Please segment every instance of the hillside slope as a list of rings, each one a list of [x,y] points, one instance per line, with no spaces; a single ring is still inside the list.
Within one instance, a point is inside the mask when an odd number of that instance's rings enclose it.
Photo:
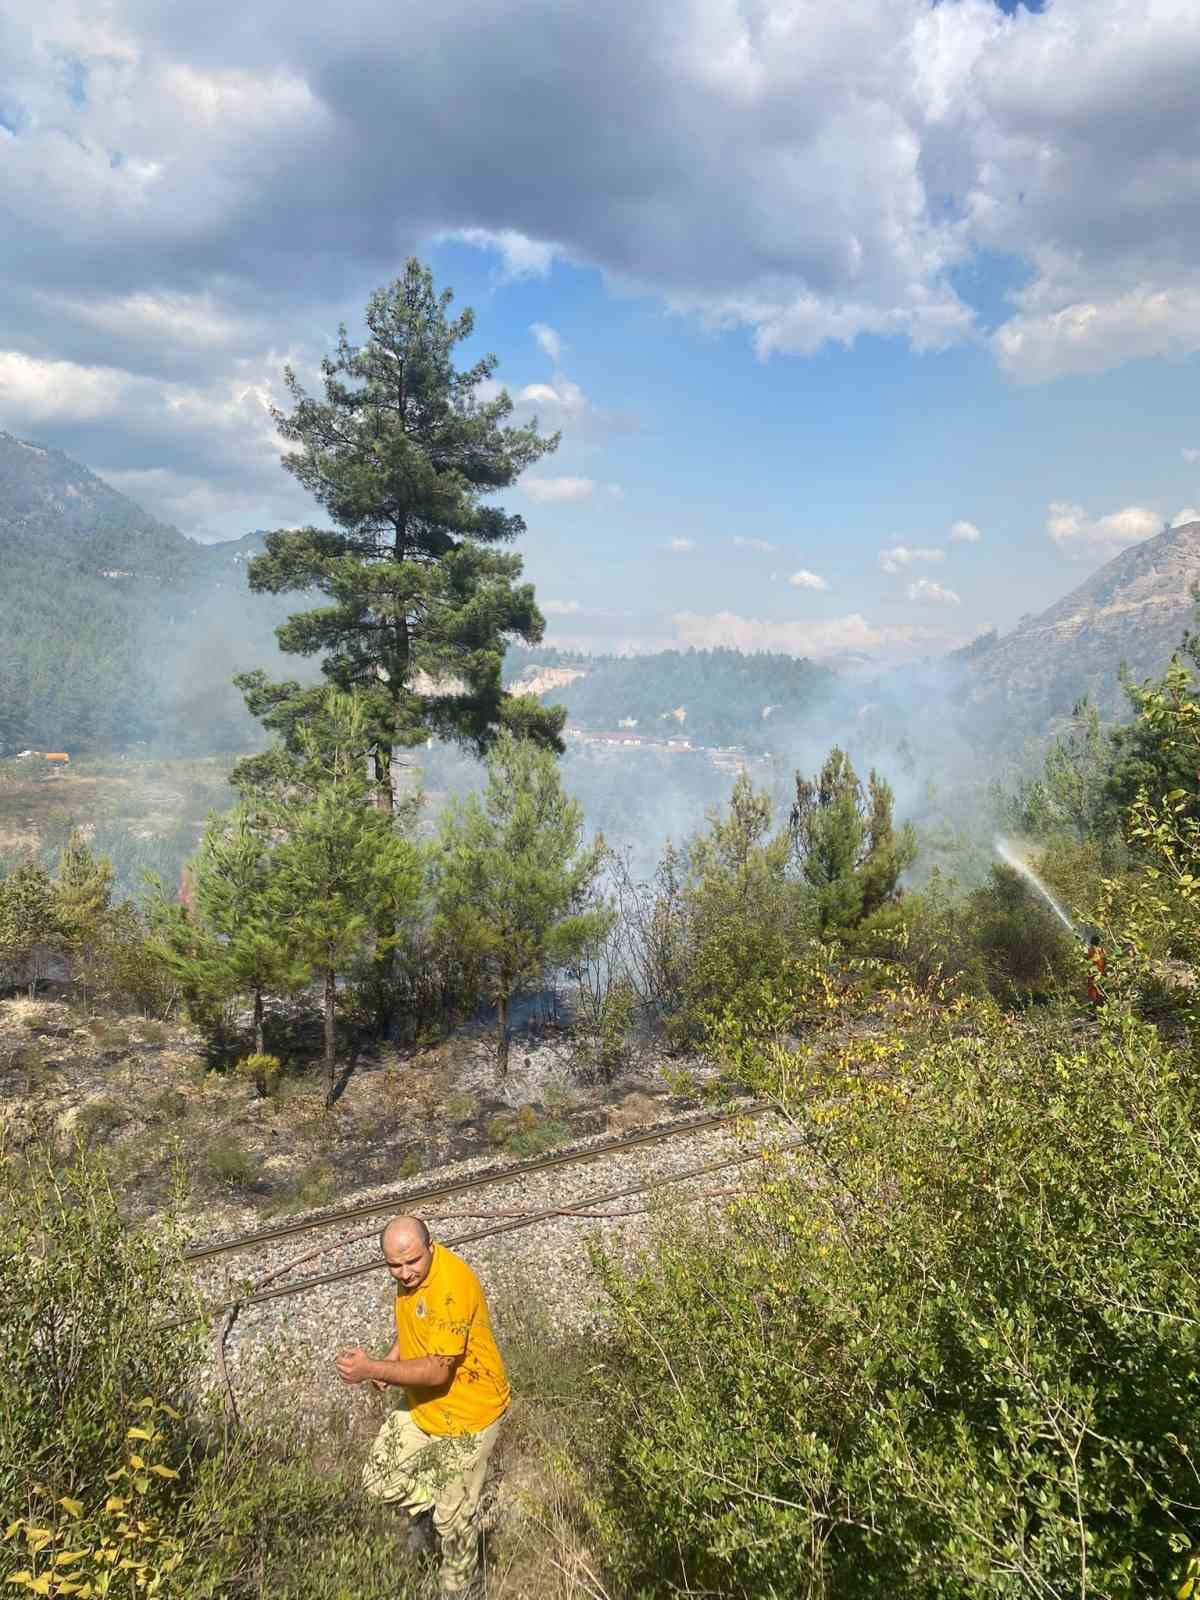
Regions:
[[[1051,728],[1087,693],[1106,718],[1121,720],[1127,713],[1118,678],[1122,664],[1137,681],[1161,673],[1194,616],[1192,589],[1200,580],[1200,520],[1168,530],[1119,554],[1065,597],[1037,615],[1025,619],[1006,637],[987,636],[950,659],[964,672],[960,692],[965,707],[983,717],[985,724],[1009,721],[1031,734]]]
[[[193,751],[244,745],[260,736],[229,679],[236,669],[279,661],[272,629],[294,605],[248,593],[244,562],[262,544],[259,535],[206,547],[159,521],[65,454],[0,431],[0,713],[0,755],[26,747],[108,751],[147,741],[172,750]]]

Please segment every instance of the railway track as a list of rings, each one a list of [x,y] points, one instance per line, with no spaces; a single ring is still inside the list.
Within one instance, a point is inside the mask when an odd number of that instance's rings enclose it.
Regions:
[[[388,1212],[394,1214],[506,1182],[563,1167],[587,1164],[638,1146],[654,1144],[676,1136],[727,1125],[741,1119],[762,1117],[774,1109],[765,1103],[757,1102],[732,1111],[679,1121],[617,1137],[586,1148],[561,1151],[545,1157],[492,1169],[446,1184],[403,1190],[371,1201],[189,1248],[182,1253],[186,1262],[200,1262],[367,1217]]]
[[[346,1233],[355,1223],[412,1210],[438,1223],[438,1236],[455,1248],[559,1219],[580,1219],[602,1207],[645,1196],[754,1161],[758,1156],[713,1146],[735,1123],[767,1117],[773,1108],[758,1102],[723,1112],[679,1120],[532,1161],[513,1164],[442,1183],[407,1189],[315,1216],[195,1246],[185,1252],[185,1261],[197,1270],[198,1285],[212,1315],[306,1293],[381,1269],[377,1252],[364,1262],[354,1247],[374,1238],[375,1228]],[[598,1164],[619,1172],[623,1157],[644,1156],[653,1148],[690,1137],[708,1145],[713,1159],[682,1166],[672,1160],[671,1168],[632,1183],[627,1180],[586,1194],[547,1195],[548,1185],[557,1175]],[[465,1197],[486,1194],[488,1209],[455,1214],[442,1209]],[[281,1282],[303,1266],[328,1255],[336,1258],[332,1269]],[[311,1246],[326,1230],[336,1234],[342,1234],[284,1260],[282,1247],[292,1240]],[[236,1255],[258,1258],[237,1263],[237,1277],[213,1268]],[[458,1232],[452,1224],[483,1220],[487,1225]]]

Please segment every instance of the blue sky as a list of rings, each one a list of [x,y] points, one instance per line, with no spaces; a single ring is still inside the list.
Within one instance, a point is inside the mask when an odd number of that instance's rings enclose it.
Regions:
[[[496,1],[396,8],[382,0],[349,0],[339,9],[261,0],[194,11],[146,0],[11,2],[0,26],[0,427],[65,448],[163,518],[204,540],[308,519],[311,507],[280,466],[268,415],[285,359],[309,375],[337,331],[415,250],[477,315],[476,351],[492,350],[521,416],[536,409],[564,442],[505,498],[530,526],[523,550],[555,643],[602,650],[709,644],[891,659],[937,652],[1049,604],[1102,562],[1200,504],[1200,417],[1194,396],[1200,333],[1200,128],[1191,105],[1200,57],[1200,9],[1164,0],[1058,0],[1038,11],[980,0],[861,0],[839,9],[806,0]]]

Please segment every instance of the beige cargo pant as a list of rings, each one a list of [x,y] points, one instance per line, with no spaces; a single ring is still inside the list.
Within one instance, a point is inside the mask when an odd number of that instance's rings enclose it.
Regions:
[[[364,1490],[369,1497],[401,1507],[414,1517],[430,1509],[441,1546],[441,1585],[444,1595],[461,1594],[469,1588],[477,1574],[479,1541],[476,1520],[489,1459],[499,1433],[503,1416],[479,1432],[455,1436],[432,1436],[420,1430],[405,1407],[390,1413],[369,1451],[362,1478]]]

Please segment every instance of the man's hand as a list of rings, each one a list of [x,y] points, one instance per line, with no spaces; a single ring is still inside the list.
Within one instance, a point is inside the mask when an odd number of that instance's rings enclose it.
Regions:
[[[341,1351],[336,1359],[337,1371],[342,1380],[349,1384],[360,1384],[371,1376],[372,1360],[362,1348],[356,1346]]]

